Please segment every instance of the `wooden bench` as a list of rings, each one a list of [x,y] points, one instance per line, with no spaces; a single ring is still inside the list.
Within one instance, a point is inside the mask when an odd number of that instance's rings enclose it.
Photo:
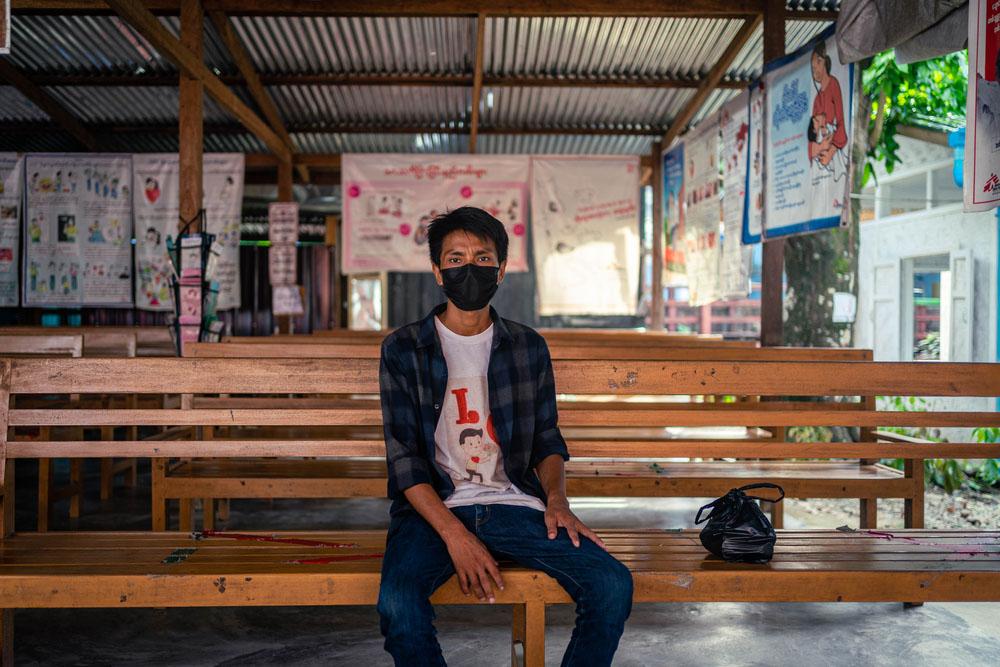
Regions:
[[[572,461],[567,469],[567,490],[573,496],[690,497],[720,495],[737,482],[776,481],[784,485],[789,497],[860,498],[864,527],[877,526],[877,498],[903,498],[916,507],[923,507],[923,486],[900,471],[881,465],[876,461],[827,463],[803,465],[777,461],[750,462],[672,463],[668,466],[617,459],[594,461]],[[303,460],[215,461],[207,460],[158,461],[153,474],[154,498],[153,529],[166,529],[166,503],[177,501],[180,506],[178,529],[192,530],[192,501],[201,498],[204,527],[214,527],[215,499],[219,499],[219,516],[225,519],[229,499],[266,498],[324,498],[382,496],[385,491],[385,464],[378,461],[330,462]],[[724,348],[668,347],[665,342],[657,346],[626,348],[555,343],[550,346],[552,358],[619,361],[632,359],[742,361],[784,360],[871,361],[871,351],[846,348]],[[376,343],[362,344],[322,343],[276,343],[269,337],[252,342],[192,343],[185,347],[185,355],[196,358],[379,358],[380,348]],[[249,407],[256,404],[238,399],[195,399],[198,405],[220,408]],[[281,398],[280,406],[325,405],[301,398]],[[920,511],[904,516],[906,527],[923,527]],[[783,526],[782,505],[771,507],[774,525]],[[560,408],[593,407],[590,403],[562,402]],[[687,409],[705,409],[713,406],[689,402]],[[766,432],[748,434],[744,439],[767,438]],[[836,407],[860,409],[865,405],[839,403]],[[780,427],[769,429],[779,441],[783,436]],[[344,408],[356,405],[341,400],[334,403]],[[613,409],[616,405],[602,401],[600,408]],[[829,409],[830,404],[814,404],[807,407]],[[560,386],[560,392],[572,393],[572,387]],[[241,432],[241,437],[254,437],[253,432]],[[679,410],[685,406],[673,403],[668,406]],[[355,404],[365,408],[365,400]],[[215,431],[212,437],[225,437]]]
[[[201,540],[179,533],[134,533],[12,534],[13,480],[6,464],[19,458],[107,456],[189,457],[300,456],[337,457],[380,454],[382,441],[350,438],[217,440],[196,437],[172,441],[9,441],[8,427],[37,426],[323,426],[351,428],[376,422],[378,409],[201,409],[188,400],[182,408],[10,408],[11,397],[70,393],[165,394],[363,394],[378,390],[375,360],[181,359],[0,359],[0,596],[4,663],[11,664],[13,609],[373,604],[377,593],[382,532],[265,533],[255,540],[223,535]],[[1000,531],[782,531],[774,560],[768,565],[726,564],[706,555],[693,531],[602,530],[612,549],[633,570],[637,602],[690,601],[983,601],[1000,599]],[[1000,374],[992,364],[831,362],[622,362],[556,361],[557,383],[587,394],[688,395],[698,393],[807,397],[863,395],[1000,396]],[[614,412],[597,409],[571,410],[564,420],[577,424],[714,426],[732,424],[880,426],[999,426],[998,413],[799,409],[793,400],[777,409],[735,404],[728,410],[620,409]],[[769,441],[755,445],[764,459],[898,457],[919,464],[928,457],[979,458],[1000,456],[1000,443],[794,443]],[[569,602],[556,583],[538,572],[505,566],[507,586],[497,601],[515,606],[513,644],[523,652],[525,665],[543,665],[545,605]],[[725,441],[571,440],[568,445],[575,456],[725,457],[742,454],[746,443]],[[433,596],[436,603],[469,603],[451,579]],[[286,542],[290,539],[350,545],[337,547]]]
[[[82,335],[84,339],[84,356],[122,356],[120,352],[122,344],[127,345],[127,336],[134,339],[135,354],[124,356],[176,356],[176,350],[173,345],[170,333],[166,326],[159,327],[145,326],[85,326],[77,327],[8,326],[0,328],[0,336],[15,335]]]
[[[76,333],[46,334],[46,328],[20,327],[12,329],[19,333],[0,334],[0,356],[33,356],[106,357],[136,357],[136,335],[133,331],[62,328]],[[79,518],[84,491],[82,459],[71,459],[69,483],[56,489],[54,485],[54,470],[51,459],[39,459],[38,466],[37,530],[47,531],[52,505],[62,499],[69,499],[69,518],[74,521]],[[108,458],[101,458],[100,497],[102,501],[110,500],[115,476],[127,472],[126,484],[133,488],[137,482],[137,463],[135,459],[115,460]],[[39,439],[48,440],[52,436],[50,427],[43,427],[39,429]],[[81,396],[73,393],[66,398],[74,404],[80,404]],[[106,401],[107,399],[88,397],[88,400]],[[134,403],[135,397],[128,397],[124,400]],[[109,439],[110,429],[102,438]],[[82,431],[75,436],[82,439]]]

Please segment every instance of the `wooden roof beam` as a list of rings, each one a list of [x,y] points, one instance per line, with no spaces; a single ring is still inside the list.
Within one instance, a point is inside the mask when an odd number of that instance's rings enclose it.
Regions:
[[[712,18],[757,16],[763,12],[763,0],[653,0],[625,2],[621,0],[562,0],[556,3],[549,0],[427,0],[420,2],[406,2],[402,0],[323,0],[203,0],[204,11],[220,11],[229,15],[335,16],[476,16],[483,14],[490,16],[627,16]],[[109,13],[114,8],[115,0],[108,0],[88,2],[84,0],[11,0],[14,12],[35,12],[91,14]],[[181,0],[146,0],[142,3],[153,13],[178,14]]]
[[[272,98],[263,85],[249,54],[239,38],[228,17],[220,11],[210,11],[208,16],[237,67],[251,95],[270,126],[283,142],[290,152],[294,152],[295,148]],[[309,183],[309,171],[307,166],[300,164],[295,166],[301,180],[305,183]]]
[[[405,74],[327,73],[303,74],[258,74],[259,81],[265,86],[318,85],[448,87],[466,87],[474,85],[474,76],[470,74]],[[602,77],[499,76],[483,74],[482,86],[487,87],[615,88],[630,89],[696,89],[703,83],[703,79]],[[82,86],[105,87],[136,86],[177,87],[177,76],[169,74],[119,75],[68,74],[57,72],[40,72],[32,75],[34,81],[40,86]],[[721,80],[716,88],[742,90],[751,82],[742,80]],[[228,85],[248,85],[244,76],[223,74],[219,78]]]
[[[283,161],[291,161],[291,151],[274,131],[251,109],[244,103],[188,49],[164,28],[157,18],[146,8],[142,0],[106,0],[116,13],[139,33],[161,54],[168,59],[183,73],[202,82],[205,90],[221,107],[233,115]]]
[[[475,57],[472,92],[472,103],[470,127],[469,150],[470,154],[476,152],[479,128],[481,102],[483,83],[483,68],[485,44],[485,31],[486,19],[485,15],[481,14],[477,17],[476,30]]]
[[[763,17],[759,15],[744,21],[743,25],[717,62],[711,69],[702,83],[678,115],[671,123],[662,140],[663,149],[669,149],[672,143],[687,126],[727,71],[736,57],[762,23]]]
[[[5,79],[45,113],[63,129],[73,136],[81,144],[90,151],[99,151],[99,144],[94,135],[74,116],[69,112],[55,99],[16,67],[4,56],[0,56],[0,79]]]

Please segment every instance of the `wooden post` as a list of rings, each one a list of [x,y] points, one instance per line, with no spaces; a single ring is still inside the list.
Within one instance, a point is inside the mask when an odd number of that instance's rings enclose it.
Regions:
[[[760,338],[762,346],[780,346],[783,341],[783,293],[784,239],[777,239],[763,242],[762,278],[761,287],[761,334]],[[763,58],[765,63],[785,56],[785,0],[766,0],[764,18],[764,30]]]
[[[194,219],[203,207],[203,85],[201,80],[181,72],[179,83],[179,168],[180,196],[179,215],[182,220],[187,221]],[[180,11],[180,42],[200,60],[203,56],[204,14],[200,0],[182,0]],[[191,233],[202,231],[196,221],[189,229]]]
[[[476,154],[480,120],[480,106],[482,93],[485,29],[486,16],[480,12],[477,19],[474,72],[471,105],[469,152]]]
[[[512,645],[512,665],[524,665],[524,667],[544,667],[545,602],[536,600],[530,600],[523,604],[513,605]]]
[[[663,164],[662,153],[663,145],[659,142],[654,142],[652,149],[652,189],[653,193],[652,214],[652,291],[650,329],[654,331],[662,331],[664,327],[663,276],[664,245],[663,202]]]

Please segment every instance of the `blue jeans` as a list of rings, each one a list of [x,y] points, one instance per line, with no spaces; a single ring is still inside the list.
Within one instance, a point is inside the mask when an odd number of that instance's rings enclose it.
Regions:
[[[541,510],[509,505],[471,505],[452,509],[453,513],[494,555],[549,574],[570,594],[577,606],[576,624],[561,665],[610,665],[631,609],[633,585],[630,570],[583,535],[580,547],[574,547],[565,530],[561,529],[555,539],[549,541]],[[383,563],[378,607],[385,649],[392,655],[397,666],[445,665],[433,625],[434,613],[428,597],[456,572],[445,544],[433,528],[416,512],[408,512],[395,518],[391,524]]]

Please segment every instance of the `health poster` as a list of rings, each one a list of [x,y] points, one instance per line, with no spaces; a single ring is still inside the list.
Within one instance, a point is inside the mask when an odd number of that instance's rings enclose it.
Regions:
[[[742,233],[742,243],[747,244],[761,243],[762,238],[764,207],[764,135],[766,127],[764,121],[765,91],[762,84],[759,82],[750,89],[748,98],[749,137],[748,157],[745,188],[748,194],[745,200],[745,206]]]
[[[21,190],[23,160],[13,153],[0,153],[0,306],[17,306],[19,302],[18,285],[18,259],[20,224]]]
[[[539,298],[539,315],[579,314],[606,315],[630,315],[636,312],[639,271],[639,159],[635,156],[611,157],[574,156],[570,157],[532,157],[532,179],[533,243]]]
[[[749,153],[749,120],[748,93],[744,92],[722,107],[719,118],[722,152],[722,217],[723,225],[721,254],[719,268],[719,288],[724,298],[743,298],[750,292],[751,248],[742,244],[742,234],[747,196],[747,172]]]
[[[684,229],[685,265],[689,291],[689,301],[692,306],[705,305],[723,298],[719,280],[721,255],[722,202],[719,157],[720,152],[719,117],[718,113],[701,122],[685,140],[685,225]]]
[[[131,274],[132,270],[132,252],[131,157],[127,155],[93,154],[28,154],[25,159],[26,210],[24,306],[131,306],[133,302]]]
[[[770,238],[808,232],[838,226],[849,216],[851,115],[854,67],[840,61],[832,27],[818,39],[788,56],[766,66],[764,80],[766,92],[765,181],[766,215],[764,221],[764,238]]]
[[[167,251],[167,239],[176,240],[178,228],[179,202],[179,163],[177,154],[134,154],[133,159],[133,181],[136,185],[133,200],[136,236],[135,265],[137,277],[135,284],[135,302],[138,309],[153,311],[173,311],[173,300],[171,288],[171,275],[173,271]]]
[[[664,260],[664,270],[663,281],[664,285],[683,284],[686,280],[684,256],[684,147],[682,142],[662,156],[663,164]]]
[[[133,198],[136,226],[136,270],[135,301],[138,308],[153,311],[173,311],[170,287],[171,266],[166,250],[167,238],[176,238],[179,228],[179,156],[175,153],[163,154],[137,154],[132,157],[136,191]],[[207,153],[203,157],[203,199],[206,212],[206,231],[215,234],[219,252],[217,269],[213,277],[220,285],[218,310],[238,307],[240,302],[239,279],[239,247],[244,165],[244,155]]]
[[[529,156],[483,156],[396,154],[345,154],[342,159],[343,223],[342,272],[347,273],[390,271],[424,272],[431,270],[427,241],[427,225],[438,215],[462,206],[475,206],[485,209],[504,224],[510,238],[507,271],[527,271],[527,199],[529,167]]]
[[[969,5],[969,36],[968,40],[969,68],[967,102],[967,139],[964,165],[963,194],[965,211],[984,211],[1000,206],[1000,5],[994,0],[972,0]]]

